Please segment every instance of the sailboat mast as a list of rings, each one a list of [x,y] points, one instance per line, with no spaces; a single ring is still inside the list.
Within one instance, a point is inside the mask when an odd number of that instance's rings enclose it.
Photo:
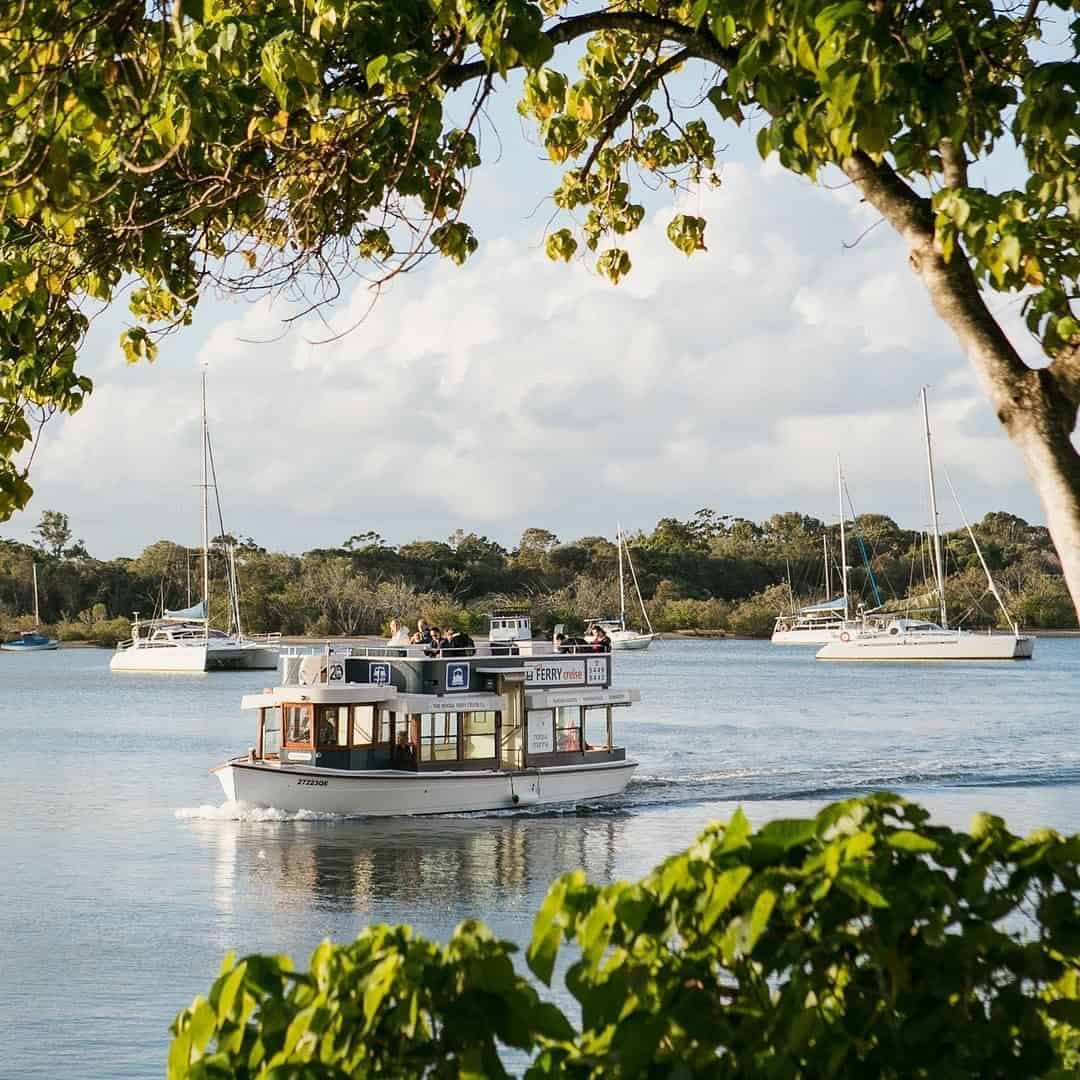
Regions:
[[[827,600],[831,602],[832,597],[831,574],[831,570],[829,562],[829,558],[827,538],[827,533],[823,533],[823,550],[824,562],[825,584],[825,595]]]
[[[926,386],[921,388],[921,395],[924,423],[927,458],[935,572],[939,599],[941,626],[947,627],[946,601],[944,587],[944,571],[937,506],[927,399]]]
[[[844,508],[844,494],[842,469],[839,454],[836,458],[838,491],[840,512],[840,565],[842,581],[842,589],[844,605],[844,620],[850,619],[850,608],[848,590],[848,568],[846,560],[846,542]]]
[[[37,629],[40,623],[38,586],[36,568],[36,563],[32,562],[33,598],[34,596],[34,628]]]
[[[619,579],[620,601],[620,629],[626,629],[625,614],[625,594],[623,560],[623,552],[621,527],[621,523],[617,523],[618,572]]]
[[[208,439],[206,393],[206,373],[204,368],[202,375],[202,518],[203,544],[202,551],[203,597],[205,608],[206,625],[209,626],[209,535],[208,512]]]

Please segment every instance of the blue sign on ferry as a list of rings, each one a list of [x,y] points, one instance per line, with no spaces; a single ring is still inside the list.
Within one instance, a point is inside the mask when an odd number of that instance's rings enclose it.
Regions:
[[[369,673],[369,682],[378,685],[389,685],[391,681],[391,665],[387,663],[374,662],[370,664]]]
[[[465,690],[469,688],[469,663],[448,663],[446,667],[446,690]]]

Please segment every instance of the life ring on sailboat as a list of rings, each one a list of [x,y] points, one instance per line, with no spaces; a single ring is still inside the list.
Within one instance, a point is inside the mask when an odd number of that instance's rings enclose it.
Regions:
[[[780,622],[777,628],[779,632],[787,632],[789,628],[785,622]]]
[[[850,635],[848,631],[845,630],[841,632],[840,637],[841,642],[846,643],[850,641]]]

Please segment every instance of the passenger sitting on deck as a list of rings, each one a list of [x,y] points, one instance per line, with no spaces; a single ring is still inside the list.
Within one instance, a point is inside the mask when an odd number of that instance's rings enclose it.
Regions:
[[[390,627],[390,635],[388,644],[393,645],[408,645],[410,642],[410,638],[407,628],[396,618],[391,620]]]
[[[604,629],[599,626],[595,626],[591,642],[592,651],[610,651],[611,647],[611,640]]]
[[[428,643],[429,647],[425,649],[425,655],[432,656],[438,656],[443,642],[442,632],[440,628],[433,625],[430,629],[429,641]]]
[[[418,619],[416,632],[409,639],[411,644],[420,645],[429,645],[432,641],[432,632],[425,619]]]
[[[554,637],[553,643],[556,651],[561,653],[567,651],[566,640],[566,635],[562,633],[558,633]]]
[[[443,640],[443,655],[460,656],[470,656],[475,654],[475,644],[471,636],[460,630],[448,629]]]

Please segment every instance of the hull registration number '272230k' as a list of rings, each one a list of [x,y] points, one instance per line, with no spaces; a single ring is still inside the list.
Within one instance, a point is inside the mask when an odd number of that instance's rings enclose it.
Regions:
[[[299,778],[297,782],[300,786],[306,785],[309,786],[327,786],[328,781],[324,779],[303,778]]]

